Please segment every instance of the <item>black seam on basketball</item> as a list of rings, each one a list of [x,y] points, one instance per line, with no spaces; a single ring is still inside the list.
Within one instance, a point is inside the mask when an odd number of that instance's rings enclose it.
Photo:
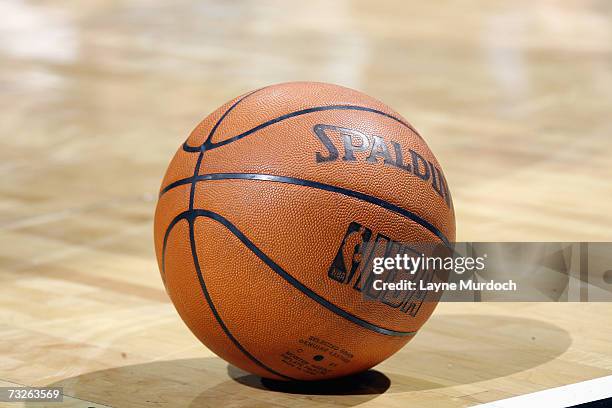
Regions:
[[[166,284],[165,275],[165,262],[168,237],[175,226],[182,220],[187,220],[189,227],[189,238],[193,261],[197,276],[203,293],[209,307],[219,325],[229,339],[234,343],[237,348],[257,365],[276,375],[289,380],[294,380],[294,378],[287,376],[268,367],[251,354],[246,349],[231,333],[220,316],[213,303],[205,284],[199,263],[193,235],[193,211],[185,211],[174,218],[167,227],[164,237],[162,251],[161,273],[164,284]]]
[[[251,95],[258,91],[260,90],[258,89],[247,94],[242,97],[232,104],[222,115],[217,121],[209,133],[207,137],[199,150],[200,151],[194,170],[193,177],[195,177],[199,172],[203,157],[206,150],[205,146],[209,143],[216,131],[219,126],[230,112],[240,103],[246,98]],[[191,186],[190,196],[189,201],[189,209],[193,209],[193,204],[195,189],[196,182],[194,181]],[[184,147],[185,149],[186,143],[185,141]]]
[[[193,208],[194,198],[196,183],[195,176],[198,174],[205,151],[205,144],[209,142],[218,127],[228,114],[242,101],[247,97],[258,91],[257,90],[247,94],[238,100],[226,110],[213,127],[210,132],[201,149],[193,173],[189,202],[189,210],[185,213],[189,223],[189,238],[193,261],[201,288],[208,304],[215,318],[227,337],[232,341],[239,350],[257,365],[276,375],[289,380],[295,379],[280,373],[265,365],[246,350],[231,333],[219,315],[214,305],[206,287],[199,263],[196,249],[196,245],[194,237],[194,220],[195,220]],[[174,226],[177,223],[173,221],[170,225]]]
[[[189,209],[192,209],[194,205],[194,201],[196,185],[197,182],[194,180],[192,180],[190,191],[189,200]],[[195,178],[199,172],[199,171],[202,161],[204,154],[203,150],[199,155],[195,166],[194,175],[192,178]]]
[[[166,283],[165,278],[165,256],[167,245],[168,238],[170,233],[176,224],[182,220],[186,219],[186,217],[175,217],[171,222],[166,229],[164,236],[162,248],[161,272],[162,280],[164,284]]]
[[[187,152],[202,152],[202,149],[206,143],[208,143],[216,131],[218,127],[228,114],[231,111],[240,103],[245,99],[250,96],[268,87],[263,87],[248,93],[244,95],[231,105],[223,114],[215,124],[209,133],[209,134],[203,143],[199,146],[197,148],[187,145],[187,141],[184,142],[182,146],[183,150]]]
[[[369,112],[384,116],[396,121],[409,129],[421,138],[420,134],[409,124],[401,119],[382,111],[367,107],[354,105],[330,105],[328,106],[319,106],[291,112],[269,120],[242,133],[219,142],[213,143],[208,140],[199,146],[190,146],[185,143],[183,145],[183,150],[190,152],[197,152],[202,149],[211,150],[228,144],[241,139],[269,126],[287,119],[315,112],[334,110],[352,110]]]
[[[412,212],[382,199],[353,190],[309,180],[291,177],[254,173],[216,173],[212,174],[199,175],[188,179],[179,180],[169,185],[163,190],[161,194],[180,185],[201,181],[218,180],[235,179],[265,181],[277,182],[298,185],[333,192],[351,197],[376,205],[403,216],[417,223],[427,229],[439,238],[448,248],[452,248],[452,245],[446,236],[436,227],[431,223],[423,218]]]
[[[224,217],[212,211],[200,209],[193,209],[180,214],[170,223],[175,226],[179,219],[194,219],[198,217],[204,217],[212,219],[218,222],[227,228],[233,234],[250,250],[276,273],[283,279],[310,298],[334,313],[362,327],[381,334],[392,336],[413,336],[417,331],[398,331],[378,326],[356,316],[332,303],[307,287],[277,264],[262,251],[240,231],[237,227]]]
[[[189,178],[184,178],[176,181],[169,184],[160,191],[158,198],[160,197],[168,191],[185,184],[191,184],[192,182],[193,177],[187,177]]]
[[[239,350],[255,363],[255,364],[276,375],[289,380],[296,380],[265,365],[248,351],[233,335],[227,327],[218,312],[214,304],[206,286],[201,270],[198,259],[196,245],[194,237],[194,224],[196,211],[188,211],[187,216],[189,223],[189,236],[192,254],[197,275],[201,288],[207,303],[219,325],[225,334]]]

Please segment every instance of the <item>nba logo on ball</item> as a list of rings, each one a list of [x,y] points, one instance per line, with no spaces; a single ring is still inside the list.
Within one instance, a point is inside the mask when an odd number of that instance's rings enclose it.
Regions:
[[[282,380],[317,380],[342,376],[366,370],[392,355],[410,340],[432,313],[437,302],[412,302],[368,301],[359,290],[361,271],[374,247],[395,248],[406,242],[428,242],[450,246],[455,237],[455,222],[451,196],[441,167],[420,134],[395,111],[375,99],[353,90],[330,84],[301,82],[274,85],[234,98],[204,119],[193,131],[172,159],[162,183],[155,219],[155,241],[157,257],[166,290],[184,322],[207,347],[233,365],[263,377]]]
[[[394,291],[382,290],[377,290],[374,284],[374,280],[380,277],[373,273],[373,260],[378,257],[388,257],[393,258],[397,255],[401,256],[405,254],[413,256],[420,250],[424,252],[431,252],[433,245],[417,246],[415,250],[411,244],[394,241],[385,235],[378,234],[372,239],[372,230],[353,222],[349,226],[328,273],[328,277],[343,284],[351,285],[353,289],[362,293],[366,300],[378,301],[392,308],[397,308],[413,317],[417,316],[428,295],[427,291],[417,289],[409,291],[403,290]],[[396,270],[392,270],[383,279],[392,282],[404,279],[419,282],[427,283],[432,281],[434,276],[434,269],[419,268],[415,273]],[[427,301],[437,300],[437,294],[429,294],[431,298]]]

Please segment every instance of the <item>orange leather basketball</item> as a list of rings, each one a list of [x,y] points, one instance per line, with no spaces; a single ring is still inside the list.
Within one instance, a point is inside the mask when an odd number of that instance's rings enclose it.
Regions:
[[[450,245],[455,236],[455,222],[451,197],[439,163],[417,131],[399,114],[375,99],[348,88],[322,83],[298,82],[269,86],[235,98],[208,116],[196,127],[174,156],[163,180],[155,217],[155,244],[160,270],[167,292],[184,322],[207,347],[231,364],[262,377],[287,380],[315,380],[342,376],[367,369],[386,359],[408,342],[432,313],[436,302],[426,302],[413,294],[401,299],[365,299],[361,274],[373,253],[381,253],[401,242],[434,242]]]

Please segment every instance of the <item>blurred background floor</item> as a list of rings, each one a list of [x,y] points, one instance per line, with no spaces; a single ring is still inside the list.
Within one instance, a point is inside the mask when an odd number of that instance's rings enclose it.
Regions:
[[[3,0],[0,7],[0,213],[0,383],[43,385],[67,380],[76,397],[119,407],[123,398],[103,387],[130,372],[141,373],[162,403],[184,376],[183,367],[204,365],[207,381],[195,382],[178,405],[205,405],[224,394],[228,406],[267,404],[270,393],[231,380],[224,365],[193,338],[168,302],[158,275],[152,243],[152,219],[159,183],[171,156],[197,122],[215,108],[238,94],[267,84],[295,80],[325,81],[353,87],[382,100],[404,115],[422,133],[443,166],[454,198],[459,241],[571,241],[610,240],[612,229],[612,121],[612,4],[605,1],[528,2],[476,1],[431,3],[387,0],[283,2],[263,1],[92,1],[84,2]],[[435,406],[463,406],[612,373],[610,311],[608,304],[444,304],[410,346],[378,369],[391,379],[391,388],[381,396],[303,397],[284,393],[280,405],[352,405],[366,402],[396,406],[423,400]],[[466,333],[462,341],[482,342],[470,332],[486,333],[494,322],[505,322],[486,340],[508,345],[492,354],[464,356],[470,346],[447,346],[454,333]],[[404,368],[417,355],[429,355],[425,368]],[[496,364],[496,359],[513,368],[496,367],[484,374],[480,365]],[[155,406],[144,397],[130,402],[129,406]],[[464,326],[448,316],[463,315]],[[78,398],[65,403],[83,406]]]

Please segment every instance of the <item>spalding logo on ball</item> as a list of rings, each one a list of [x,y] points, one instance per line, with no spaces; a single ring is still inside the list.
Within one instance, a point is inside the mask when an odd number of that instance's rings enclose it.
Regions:
[[[451,196],[439,163],[417,131],[396,112],[375,99],[351,89],[324,83],[299,82],[275,85],[253,91],[232,100],[205,118],[194,130],[173,158],[163,180],[155,216],[155,245],[161,273],[167,292],[181,317],[198,339],[219,356],[239,368],[263,377],[281,380],[318,380],[342,376],[366,370],[392,355],[410,340],[432,313],[437,303],[422,293],[411,293],[389,300],[381,293],[364,297],[365,273],[373,254],[385,254],[407,242],[432,242],[450,246],[455,237],[455,222]]]

